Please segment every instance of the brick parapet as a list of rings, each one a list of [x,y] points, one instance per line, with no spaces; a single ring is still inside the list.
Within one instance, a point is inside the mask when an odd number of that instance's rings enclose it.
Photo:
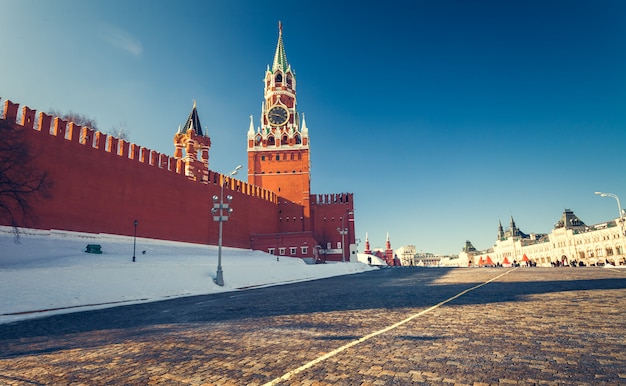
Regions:
[[[33,212],[36,222],[33,227],[41,229],[52,229],[132,235],[134,218],[139,220],[138,235],[169,240],[217,244],[217,223],[211,221],[211,196],[219,192],[220,181],[226,179],[225,192],[234,196],[234,215],[224,227],[224,245],[251,248],[250,234],[279,231],[274,225],[270,226],[263,219],[277,217],[277,194],[207,169],[206,164],[199,160],[194,164],[199,172],[192,180],[185,175],[185,161],[170,156],[74,123],[25,107],[4,99],[0,117],[24,133],[24,139],[32,149],[34,166],[49,172],[53,185],[51,198],[33,204]]]
[[[73,122],[69,122],[58,117],[53,117],[43,112],[39,112],[39,118],[36,122],[36,110],[23,105],[21,114],[18,113],[20,105],[9,100],[4,100],[4,109],[2,115],[3,119],[27,129],[31,129],[58,138],[77,143],[104,152],[108,155],[115,155],[132,161],[136,161],[176,174],[184,174],[184,169],[174,157],[152,150],[87,127],[83,127]],[[253,186],[245,182],[237,180],[238,191],[272,202],[277,202],[277,197],[274,192]],[[206,171],[197,170],[209,177],[202,179],[193,178],[189,180],[207,183],[211,181],[215,184],[222,178],[221,174],[210,170]],[[194,168],[202,170],[203,164],[200,160]],[[218,176],[216,180],[210,176]]]

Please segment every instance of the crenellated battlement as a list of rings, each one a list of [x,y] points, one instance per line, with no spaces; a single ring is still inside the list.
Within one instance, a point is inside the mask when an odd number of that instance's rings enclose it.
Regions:
[[[209,185],[218,185],[224,183],[227,188],[245,195],[262,199],[274,203],[278,203],[278,196],[274,192],[247,183],[208,169],[205,163],[199,160],[192,160],[190,176],[186,175],[186,163],[185,159],[179,159],[107,134],[88,127],[84,127],[72,122],[40,112],[37,120],[37,111],[26,106],[20,109],[20,105],[9,100],[4,100],[1,118],[26,129],[32,130],[42,136],[49,136],[50,141],[63,140],[67,142],[67,151],[72,151],[77,148],[71,146],[82,146],[87,151],[100,152],[102,155],[93,155],[100,157],[118,157],[130,163],[138,163],[168,173],[179,176],[187,180]]]
[[[261,180],[245,182],[209,169],[210,138],[195,129],[202,126],[194,120],[184,132],[180,129],[174,136],[174,156],[168,155],[97,130],[6,100],[0,100],[0,119],[14,127],[31,151],[29,167],[46,172],[53,188],[45,199],[32,201],[32,218],[19,221],[34,228],[126,235],[216,245],[218,241],[218,228],[222,229],[224,246],[257,249],[281,255],[318,260],[341,260],[355,251],[342,245],[354,245],[354,206],[352,193],[310,194],[308,171],[304,180],[293,179],[273,185]],[[232,199],[229,207],[235,209],[224,226],[213,220],[213,197],[221,194],[221,186]],[[287,170],[300,170],[299,166],[288,166],[281,153],[281,166]],[[299,161],[308,168],[308,154]],[[248,174],[255,169],[248,159]],[[344,233],[337,232],[338,227],[346,227]]]

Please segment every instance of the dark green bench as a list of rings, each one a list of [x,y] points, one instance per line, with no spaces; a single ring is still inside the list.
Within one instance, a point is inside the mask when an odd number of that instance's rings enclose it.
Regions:
[[[101,245],[97,244],[88,244],[85,251],[86,253],[101,254],[102,254]]]

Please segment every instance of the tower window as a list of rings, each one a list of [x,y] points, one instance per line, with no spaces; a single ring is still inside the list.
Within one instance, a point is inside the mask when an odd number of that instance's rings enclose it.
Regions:
[[[276,155],[276,160],[279,161],[280,159],[280,155]]]
[[[278,73],[275,78],[275,82],[278,83],[282,83],[282,74],[280,73]]]

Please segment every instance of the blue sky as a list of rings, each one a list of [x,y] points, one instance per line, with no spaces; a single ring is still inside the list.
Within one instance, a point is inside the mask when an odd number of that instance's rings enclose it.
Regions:
[[[616,200],[593,195],[598,190],[622,195],[626,207],[626,2],[618,0],[578,1],[396,1],[374,2],[321,0],[289,2],[249,1],[0,1],[0,31],[3,50],[0,54],[0,97],[44,111],[52,109],[79,112],[95,119],[103,132],[117,125],[126,125],[132,142],[173,155],[172,137],[197,100],[200,118],[211,138],[210,169],[225,173],[247,162],[246,139],[250,114],[258,127],[263,97],[263,75],[276,49],[278,20],[282,21],[287,59],[297,73],[298,110],[305,114],[311,137],[312,193],[355,193],[357,237],[362,251],[367,231],[372,247],[383,247],[388,231],[394,248],[413,243],[418,251],[454,254],[470,239],[479,250],[495,243],[498,220],[507,228],[511,214],[524,232],[549,233],[565,208],[571,209],[589,225],[618,217]]]

